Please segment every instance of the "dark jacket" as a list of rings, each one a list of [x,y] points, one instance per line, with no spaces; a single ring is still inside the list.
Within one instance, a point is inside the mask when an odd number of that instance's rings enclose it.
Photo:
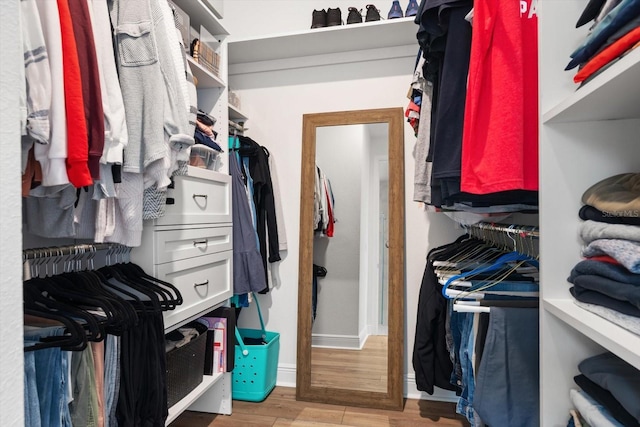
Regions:
[[[412,361],[415,372],[415,377],[417,389],[432,394],[434,393],[434,386],[458,392],[458,388],[450,382],[453,366],[446,344],[446,328],[447,302],[443,295],[432,265],[434,258],[453,246],[457,246],[457,242],[431,250],[428,255],[419,295],[416,329]]]
[[[279,246],[273,189],[268,159],[269,155],[267,150],[249,137],[240,136],[240,156],[243,158],[249,158],[249,172],[253,181],[254,192],[253,197],[256,210],[256,215],[257,219],[256,228],[260,245],[260,251],[263,259],[263,263],[266,273],[267,267],[267,261],[271,263],[276,262],[281,260],[279,250]]]

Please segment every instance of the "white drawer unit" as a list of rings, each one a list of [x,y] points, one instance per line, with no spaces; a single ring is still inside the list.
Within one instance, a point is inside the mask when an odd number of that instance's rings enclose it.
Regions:
[[[184,302],[173,310],[164,313],[165,328],[170,329],[177,324],[210,309],[218,303],[227,299],[232,295],[232,251],[225,251],[220,253],[185,259],[163,264],[157,266],[157,277],[171,283],[180,291]]]
[[[192,258],[232,250],[232,226],[223,226],[221,227],[162,229],[157,228],[153,233],[154,261],[155,264],[160,264]]]
[[[231,223],[231,193],[230,188],[231,176],[213,171],[193,167],[189,167],[188,175],[174,177],[174,188],[167,191],[167,196],[171,203],[166,206],[165,215],[155,221],[155,225],[202,224]]]
[[[167,205],[166,214],[161,219],[145,221],[143,230],[141,246],[133,250],[132,255],[133,260],[149,273],[176,286],[182,294],[184,302],[173,311],[165,313],[165,330],[174,329],[198,315],[206,313],[232,296],[233,289],[232,278],[232,265],[231,182],[229,175],[189,166],[188,175],[175,177],[175,187],[168,191],[168,197],[173,198],[176,203]]]
[[[144,221],[141,246],[132,250],[132,261],[138,264],[148,273],[175,286],[181,294],[183,302],[173,310],[164,313],[164,324],[166,333],[207,313],[226,302],[233,294],[233,250],[231,204],[231,178],[226,174],[189,166],[187,175],[175,177],[173,188],[167,191],[167,197],[171,199],[172,204],[167,204],[164,216],[156,220]],[[231,373],[219,373],[211,376],[205,375],[201,384],[169,409],[167,425],[183,411],[192,406],[202,411],[231,414]]]

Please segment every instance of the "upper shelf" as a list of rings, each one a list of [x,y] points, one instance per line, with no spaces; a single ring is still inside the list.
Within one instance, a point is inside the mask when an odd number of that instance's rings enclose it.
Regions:
[[[201,26],[204,26],[208,32],[220,38],[226,37],[229,33],[220,21],[215,15],[212,9],[208,6],[208,2],[201,0],[172,0],[175,4],[187,14],[189,15],[190,21],[190,26],[199,31]]]
[[[640,336],[637,335],[599,316],[579,307],[569,299],[544,299],[544,309],[593,340],[640,370]]]
[[[560,103],[543,114],[543,121],[547,123],[621,119],[640,118],[640,48],[636,48],[631,52],[580,88]]]
[[[229,41],[229,65],[274,60],[278,60],[310,56],[407,45],[414,44],[417,52],[418,46],[416,35],[418,29],[413,17],[402,18],[328,27],[296,32],[285,33],[255,38],[233,40]]]
[[[187,55],[187,59],[191,67],[190,67],[193,74],[197,81],[196,87],[199,89],[206,88],[222,88],[227,87],[223,80],[198,63],[191,57]]]
[[[229,119],[239,122],[244,122],[248,120],[248,116],[245,114],[239,109],[231,104],[228,105],[229,115]]]

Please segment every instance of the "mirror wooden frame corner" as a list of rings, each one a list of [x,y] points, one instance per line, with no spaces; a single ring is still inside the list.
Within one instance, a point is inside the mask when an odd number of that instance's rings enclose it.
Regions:
[[[297,340],[296,400],[343,405],[395,410],[402,410],[404,406],[403,386],[404,348],[404,126],[403,108],[392,108],[303,114],[302,166],[301,172],[300,227]],[[311,386],[312,276],[313,252],[313,211],[316,140],[316,127],[371,123],[388,123],[389,187],[389,212],[389,285],[388,320],[388,379],[386,392],[379,392]]]

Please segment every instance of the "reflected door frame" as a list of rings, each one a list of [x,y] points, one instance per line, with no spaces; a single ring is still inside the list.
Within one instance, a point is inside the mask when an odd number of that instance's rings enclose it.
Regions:
[[[303,115],[303,128],[301,182],[299,278],[298,295],[298,326],[296,388],[296,400],[397,410],[403,410],[404,322],[404,116],[402,107],[393,108],[309,114]],[[313,190],[315,177],[316,127],[370,123],[388,123],[389,193],[389,280],[388,313],[388,379],[386,392],[375,392],[311,386],[312,274],[313,252]]]

